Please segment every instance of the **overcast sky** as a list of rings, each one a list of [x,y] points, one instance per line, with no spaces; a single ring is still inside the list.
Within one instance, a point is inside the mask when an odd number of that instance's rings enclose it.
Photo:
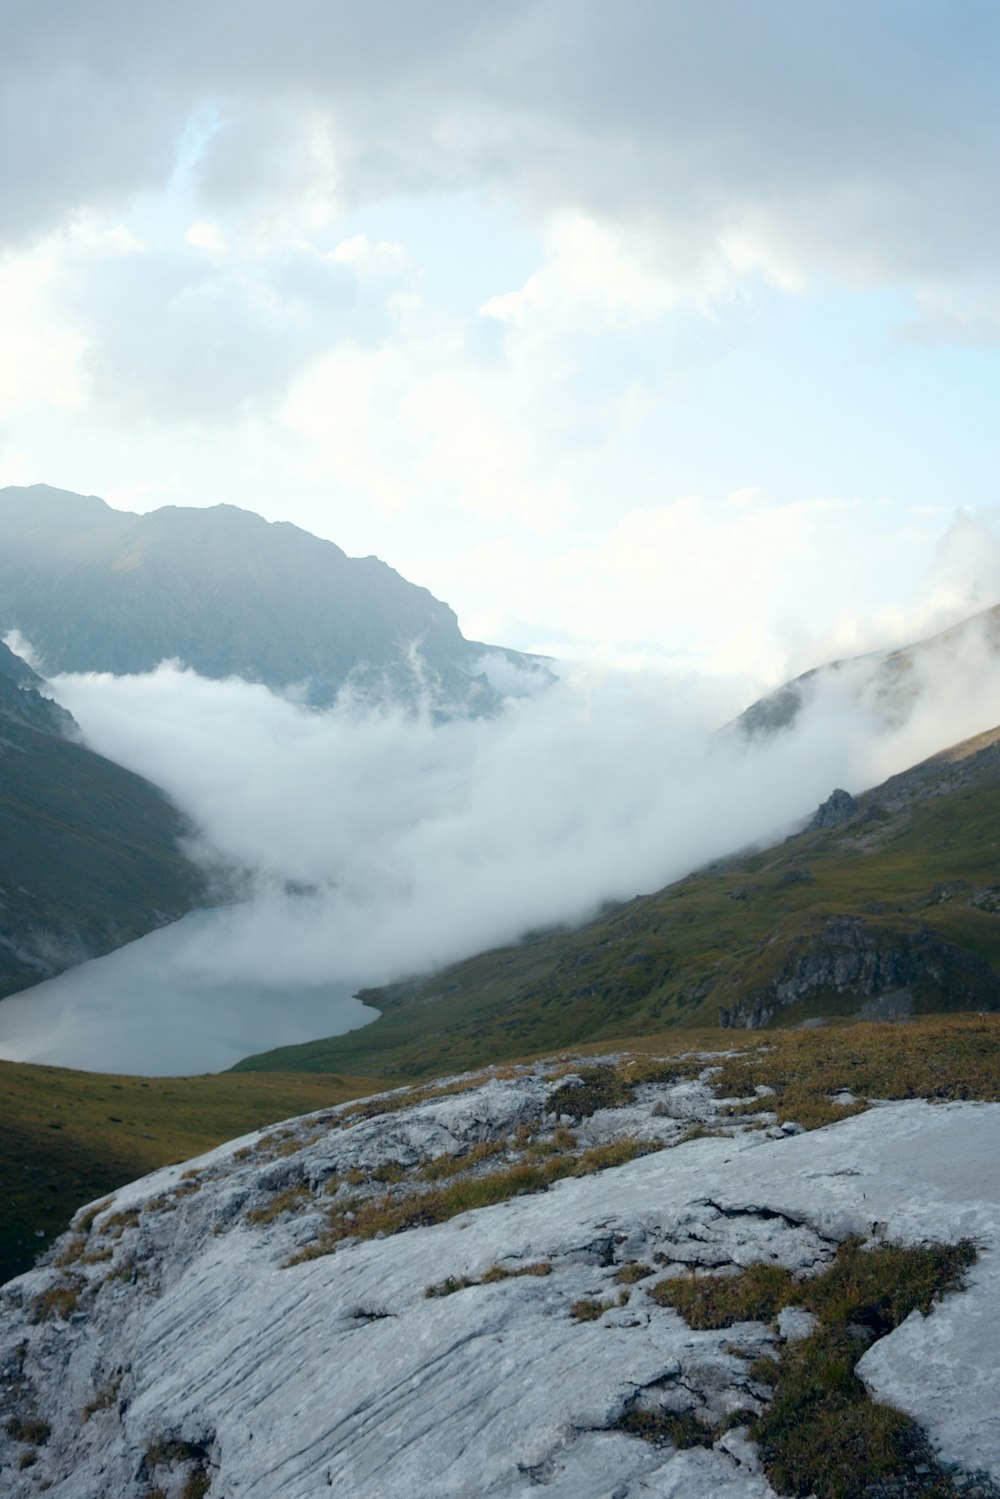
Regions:
[[[996,450],[1000,292],[999,6],[978,0],[372,0],[0,0],[0,484],[42,481],[100,495],[124,509],[234,502],[332,538],[352,554],[376,553],[453,605],[467,634],[512,646],[741,674],[761,684],[840,651],[895,641],[1000,599]]]

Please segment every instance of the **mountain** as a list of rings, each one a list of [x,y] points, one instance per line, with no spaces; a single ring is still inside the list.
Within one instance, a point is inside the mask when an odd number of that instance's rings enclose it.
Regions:
[[[295,690],[313,705],[327,705],[348,680],[359,691],[383,696],[388,691],[412,700],[425,685],[441,705],[488,712],[500,701],[485,675],[491,657],[500,666],[548,676],[541,659],[465,640],[451,609],[374,557],[351,559],[336,546],[285,522],[273,523],[228,504],[201,510],[169,506],[141,516],[115,510],[98,498],[36,485],[0,489],[0,635],[17,629],[40,655],[47,673],[102,671],[123,674],[152,670],[163,659],[177,659],[209,678],[240,676],[280,691]]]
[[[905,718],[919,690],[921,677],[932,676],[944,681],[977,653],[1000,660],[1000,604],[981,612],[933,636],[897,650],[876,652],[831,662],[798,676],[749,706],[733,724],[748,738],[770,735],[792,727],[812,694],[841,682],[856,702],[869,701],[884,724],[893,724]]]
[[[613,907],[578,929],[540,931],[517,944],[475,956],[435,973],[361,993],[383,1015],[363,1031],[248,1058],[240,1069],[339,1070],[384,1078],[424,1076],[604,1038],[640,1036],[672,1027],[789,1025],[848,1016],[873,1019],[952,1010],[1000,1008],[1000,728],[947,750],[855,799],[840,791],[803,832],[772,848],[738,854],[647,896]]]
[[[0,654],[0,997],[25,988],[86,958],[105,953],[206,901],[205,877],[181,851],[181,841],[191,830],[176,809],[150,783],[74,742],[76,727],[70,715],[38,691],[44,684],[26,663],[3,645]]]
[[[82,1210],[40,1267],[0,1290],[0,1354],[6,1415],[0,1433],[0,1485],[8,1498],[94,1499],[241,1494],[250,1499],[307,1499],[329,1491],[353,1499],[529,1499],[628,1499],[775,1499],[775,1494],[995,1498],[1000,1480],[1000,1419],[994,1392],[1000,1323],[1000,1207],[995,1162],[1000,1103],[892,1101],[866,1111],[856,1092],[824,1100],[824,1124],[809,1131],[786,1110],[781,1087],[789,1050],[756,1045],[739,1054],[629,1057],[516,1067],[326,1109],[157,1172]],[[815,1071],[824,1038],[809,1034],[799,1051],[820,1088],[867,1080],[882,1099],[886,1059],[949,1097],[996,1098],[996,1034],[987,1069],[976,1060],[983,1027],[966,1020],[937,1037],[938,1070],[927,1066],[928,1034],[870,1029]]]

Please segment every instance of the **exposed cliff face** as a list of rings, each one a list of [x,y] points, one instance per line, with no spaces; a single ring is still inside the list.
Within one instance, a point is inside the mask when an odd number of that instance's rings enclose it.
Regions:
[[[947,1010],[974,1006],[990,1010],[1000,1007],[1000,976],[979,956],[944,940],[922,923],[887,922],[878,918],[840,915],[808,918],[801,933],[790,937],[784,929],[774,933],[768,946],[778,951],[777,958],[765,948],[763,954],[731,977],[729,986],[742,992],[731,1005],[719,1004],[720,1025],[753,1028],[768,1024],[794,1005],[827,998],[850,997],[852,1013],[865,1013],[865,1001],[882,1001],[882,1010],[868,1013],[909,1014],[917,997],[924,1009]],[[772,969],[766,978],[757,974]]]
[[[364,1499],[602,1498],[645,1494],[690,1499],[774,1499],[740,1424],[769,1399],[751,1364],[807,1330],[798,1314],[698,1333],[649,1293],[659,1275],[732,1271],[760,1260],[809,1276],[824,1268],[850,1233],[910,1244],[973,1235],[983,1251],[966,1288],[872,1343],[858,1367],[876,1392],[917,1415],[944,1461],[1000,1476],[1000,1421],[994,1396],[995,1351],[1000,1342],[1000,1206],[995,1147],[1000,1105],[888,1105],[808,1135],[722,1120],[705,1080],[650,1080],[626,1105],[598,1108],[600,1092],[538,1067],[462,1091],[314,1115],[144,1179],[83,1214],[42,1267],[0,1291],[0,1359],[7,1418],[0,1430],[0,1487],[13,1499],[46,1490],[58,1499],[148,1499],[150,1493],[308,1499],[328,1491]],[[736,1426],[696,1448],[646,1442],[628,1429],[628,1412],[667,1413]],[[540,1171],[569,1151],[575,1175],[477,1211],[475,1189],[502,1168]],[[359,1238],[377,1204],[410,1204],[418,1192],[425,1206],[382,1237]],[[452,1218],[434,1223],[433,1204],[457,1181],[467,1194]],[[597,1172],[628,1141],[647,1154]],[[723,1130],[723,1138],[684,1140],[696,1122]]]

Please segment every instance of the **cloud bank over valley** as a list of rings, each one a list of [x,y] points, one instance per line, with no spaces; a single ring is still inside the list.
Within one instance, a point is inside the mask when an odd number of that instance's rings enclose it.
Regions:
[[[965,633],[960,649],[947,641],[918,653],[889,695],[872,657],[808,679],[794,729],[754,741],[719,729],[741,705],[700,684],[651,674],[598,674],[591,668],[568,671],[551,691],[509,702],[499,717],[438,723],[392,707],[363,711],[345,700],[327,712],[313,712],[241,680],[209,681],[168,662],[142,677],[63,676],[51,684],[59,700],[76,716],[90,745],[163,786],[199,829],[198,855],[246,870],[249,904],[226,910],[187,941],[175,961],[225,982],[377,984],[516,939],[532,928],[582,920],[606,900],[625,899],[660,887],[712,859],[788,832],[838,785],[857,793],[951,743],[995,724],[1000,703],[1000,664],[984,625]]]

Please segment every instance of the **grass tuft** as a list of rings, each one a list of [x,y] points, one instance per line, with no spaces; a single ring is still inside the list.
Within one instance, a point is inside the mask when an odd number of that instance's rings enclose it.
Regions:
[[[7,1422],[6,1429],[8,1436],[13,1440],[36,1447],[46,1443],[51,1433],[51,1429],[48,1424],[40,1420],[26,1420],[15,1417]]]
[[[610,1301],[606,1302],[593,1298],[581,1298],[572,1304],[569,1309],[570,1313],[574,1320],[584,1322],[599,1320],[607,1310],[611,1309],[616,1303]]]
[[[246,1215],[246,1220],[256,1225],[267,1225],[273,1222],[284,1212],[296,1212],[311,1200],[311,1193],[307,1184],[301,1182],[293,1185],[276,1194],[265,1204],[260,1207],[249,1210]]]
[[[633,1408],[626,1412],[618,1424],[618,1429],[640,1437],[654,1446],[681,1449],[697,1446],[711,1447],[718,1433],[689,1412],[680,1413]]]
[[[650,1289],[649,1294],[658,1305],[674,1307],[691,1327],[699,1330],[720,1329],[745,1321],[770,1322],[781,1308],[791,1299],[793,1280],[790,1272],[779,1266],[757,1264],[733,1276],[710,1275],[677,1277],[661,1280]]]
[[[326,1227],[317,1240],[285,1262],[290,1266],[330,1253],[342,1240],[363,1240],[444,1222],[464,1212],[492,1206],[524,1194],[544,1191],[559,1180],[571,1176],[584,1176],[624,1164],[642,1154],[661,1149],[660,1141],[629,1139],[590,1149],[578,1155],[558,1154],[539,1161],[521,1160],[494,1172],[478,1175],[467,1175],[430,1190],[414,1189],[401,1195],[389,1193],[379,1198],[354,1197],[329,1209]]]
[[[67,1320],[78,1305],[85,1285],[79,1278],[60,1282],[35,1296],[31,1303],[29,1321],[35,1324],[51,1320]]]

